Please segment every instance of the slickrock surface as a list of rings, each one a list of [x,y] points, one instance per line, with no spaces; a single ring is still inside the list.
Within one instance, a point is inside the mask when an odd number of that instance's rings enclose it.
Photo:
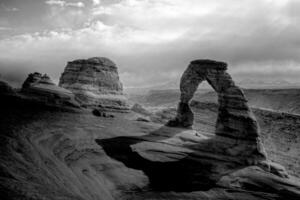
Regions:
[[[116,65],[112,61],[107,58],[101,57],[95,57],[84,60],[75,60],[68,63],[60,79],[59,86],[67,89],[71,91],[75,94],[77,99],[85,106],[96,106],[100,105],[101,107],[120,110],[128,110],[127,100],[123,94],[123,88],[121,83],[119,79],[118,71]]]
[[[133,115],[116,113],[116,118],[99,118],[88,112],[73,113],[56,110],[35,109],[21,105],[14,105],[10,107],[1,105],[0,134],[1,138],[0,153],[0,188],[1,196],[7,199],[54,200],[60,199],[67,200],[76,199],[80,200],[139,199],[179,199],[204,199],[209,200],[222,199],[239,200],[243,199],[252,200],[270,199],[268,200],[289,199],[295,200],[299,198],[300,186],[287,179],[282,178],[255,167],[239,167],[235,170],[230,170],[221,176],[216,176],[215,171],[227,168],[233,169],[240,162],[238,157],[229,156],[217,146],[218,142],[210,132],[213,126],[199,125],[202,129],[198,131],[175,128],[166,127],[160,124],[139,122],[132,120]],[[210,152],[213,148],[217,153]],[[209,163],[218,163],[213,166]]]
[[[58,86],[52,81],[48,75],[43,75],[39,73],[35,72],[36,73],[29,74],[27,79],[24,82],[22,88],[22,93],[23,97],[38,101],[47,104],[60,105],[65,106],[80,107],[79,103],[75,101],[75,97],[73,93],[72,92],[68,90]]]

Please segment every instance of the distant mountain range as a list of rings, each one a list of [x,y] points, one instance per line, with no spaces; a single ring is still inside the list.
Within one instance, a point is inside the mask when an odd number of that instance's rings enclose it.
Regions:
[[[276,89],[295,88],[299,88],[300,86],[300,82],[296,83],[294,81],[294,83],[284,80],[268,80],[270,81],[265,80],[261,80],[243,79],[245,80],[237,81],[237,85],[238,85],[244,88],[251,89]]]
[[[292,89],[245,89],[243,90],[248,101],[250,106],[252,107],[270,110],[287,113],[300,115],[300,88],[296,89],[290,88]],[[167,90],[152,90],[145,94],[138,95],[138,94],[133,95],[129,95],[130,101],[139,103],[146,106],[155,106],[176,107],[179,100],[180,95],[180,91],[177,89],[171,89]],[[194,95],[193,99],[197,101],[204,102],[210,102],[217,103],[217,93],[211,90],[205,89],[199,89]]]
[[[246,89],[291,89],[300,88],[300,82],[291,82],[284,80],[262,80],[246,79],[242,79],[244,80],[240,80],[236,81],[236,85]],[[126,88],[124,89],[126,93],[131,94],[145,94],[152,90],[174,90],[179,89],[179,86],[180,80],[172,80],[167,82],[151,86],[143,87],[136,87]],[[211,89],[211,86],[205,81],[199,86],[199,90],[203,89],[206,90]]]

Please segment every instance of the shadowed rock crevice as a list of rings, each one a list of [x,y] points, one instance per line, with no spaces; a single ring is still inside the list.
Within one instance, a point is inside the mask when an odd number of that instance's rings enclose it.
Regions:
[[[165,143],[162,141],[181,133],[182,129],[172,129],[164,126],[146,136],[136,137],[119,137],[108,139],[97,139],[96,142],[103,148],[107,155],[125,164],[127,167],[135,169],[142,170],[149,179],[149,185],[153,190],[164,191],[174,191],[187,192],[201,190],[208,190],[214,186],[216,182],[216,177],[212,177],[210,173],[214,166],[210,164],[209,159],[206,162],[203,156],[203,162],[199,162],[200,157],[196,155],[192,155],[192,151],[185,151],[181,152],[179,147]],[[156,145],[156,142],[158,146],[165,146],[167,149],[149,149],[144,151],[139,147],[150,144]],[[152,153],[156,160],[149,159]],[[169,152],[168,153],[168,148],[174,149]],[[147,156],[142,152],[149,153]],[[159,153],[163,157],[157,156]]]

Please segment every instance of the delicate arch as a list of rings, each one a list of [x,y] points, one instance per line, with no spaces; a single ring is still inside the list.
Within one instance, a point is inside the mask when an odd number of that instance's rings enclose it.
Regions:
[[[218,94],[219,111],[216,126],[216,135],[245,140],[251,140],[256,143],[259,143],[257,150],[264,154],[262,145],[260,144],[259,137],[259,126],[251,110],[247,104],[247,101],[241,88],[236,86],[230,75],[226,72],[227,68],[227,63],[210,60],[196,60],[192,61],[181,77],[180,86],[181,95],[180,96],[180,100],[177,111],[177,115],[175,119],[169,121],[167,125],[172,126],[176,126],[189,127],[193,125],[194,115],[189,105],[189,103],[201,82],[206,80]]]

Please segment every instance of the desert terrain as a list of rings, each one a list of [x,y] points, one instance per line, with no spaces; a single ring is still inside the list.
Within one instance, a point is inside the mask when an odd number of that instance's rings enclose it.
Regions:
[[[254,140],[247,138],[235,138],[216,134],[217,120],[220,116],[219,105],[210,99],[215,98],[210,91],[197,92],[190,104],[194,115],[194,125],[188,128],[166,126],[167,122],[176,117],[178,97],[178,91],[153,91],[148,94],[129,96],[130,101],[126,102],[115,64],[106,58],[92,58],[85,60],[78,60],[68,63],[58,87],[49,76],[31,72],[21,88],[16,90],[3,81],[0,85],[1,96],[0,135],[1,139],[0,164],[0,191],[3,199],[50,199],[106,200],[113,199],[203,199],[211,200],[220,199],[247,199],[251,200],[274,199],[298,199],[300,195],[300,151],[299,147],[300,137],[299,132],[300,117],[294,114],[253,107],[253,111],[261,130]],[[244,118],[241,114],[232,125],[247,132],[243,125]],[[266,151],[255,148],[258,143]],[[264,153],[262,158],[256,156],[262,156],[257,150]],[[206,96],[205,102],[200,100]]]
[[[164,144],[167,139],[179,134],[185,130],[167,128],[161,123],[145,122],[137,120],[142,116],[136,113],[113,113],[114,118],[99,118],[87,111],[70,110],[23,104],[18,106],[14,105],[1,108],[1,191],[3,199],[118,199],[249,199],[265,199],[272,198],[286,199],[275,194],[254,190],[250,192],[242,190],[228,190],[221,187],[191,187],[187,189],[180,187],[183,191],[168,187],[170,176],[159,172],[159,180],[164,182],[162,186],[158,184],[149,185],[149,175],[145,167],[135,166],[140,160],[132,161],[126,151],[126,143],[135,144],[137,139],[146,135],[152,135],[148,140],[157,140]],[[293,179],[297,181],[300,177],[299,161],[299,117],[286,115],[259,110],[254,110],[261,126],[263,142],[271,160],[278,162],[285,167]],[[196,114],[194,129],[200,134],[213,137],[217,112],[216,104],[194,103],[193,109]],[[175,108],[158,110],[155,115],[163,122],[175,115]],[[182,177],[174,173],[171,180],[175,183],[182,181]],[[132,138],[131,141],[121,140],[125,137]],[[149,166],[150,173],[158,173]],[[291,195],[290,199],[297,199]],[[163,170],[162,167],[155,170]]]

